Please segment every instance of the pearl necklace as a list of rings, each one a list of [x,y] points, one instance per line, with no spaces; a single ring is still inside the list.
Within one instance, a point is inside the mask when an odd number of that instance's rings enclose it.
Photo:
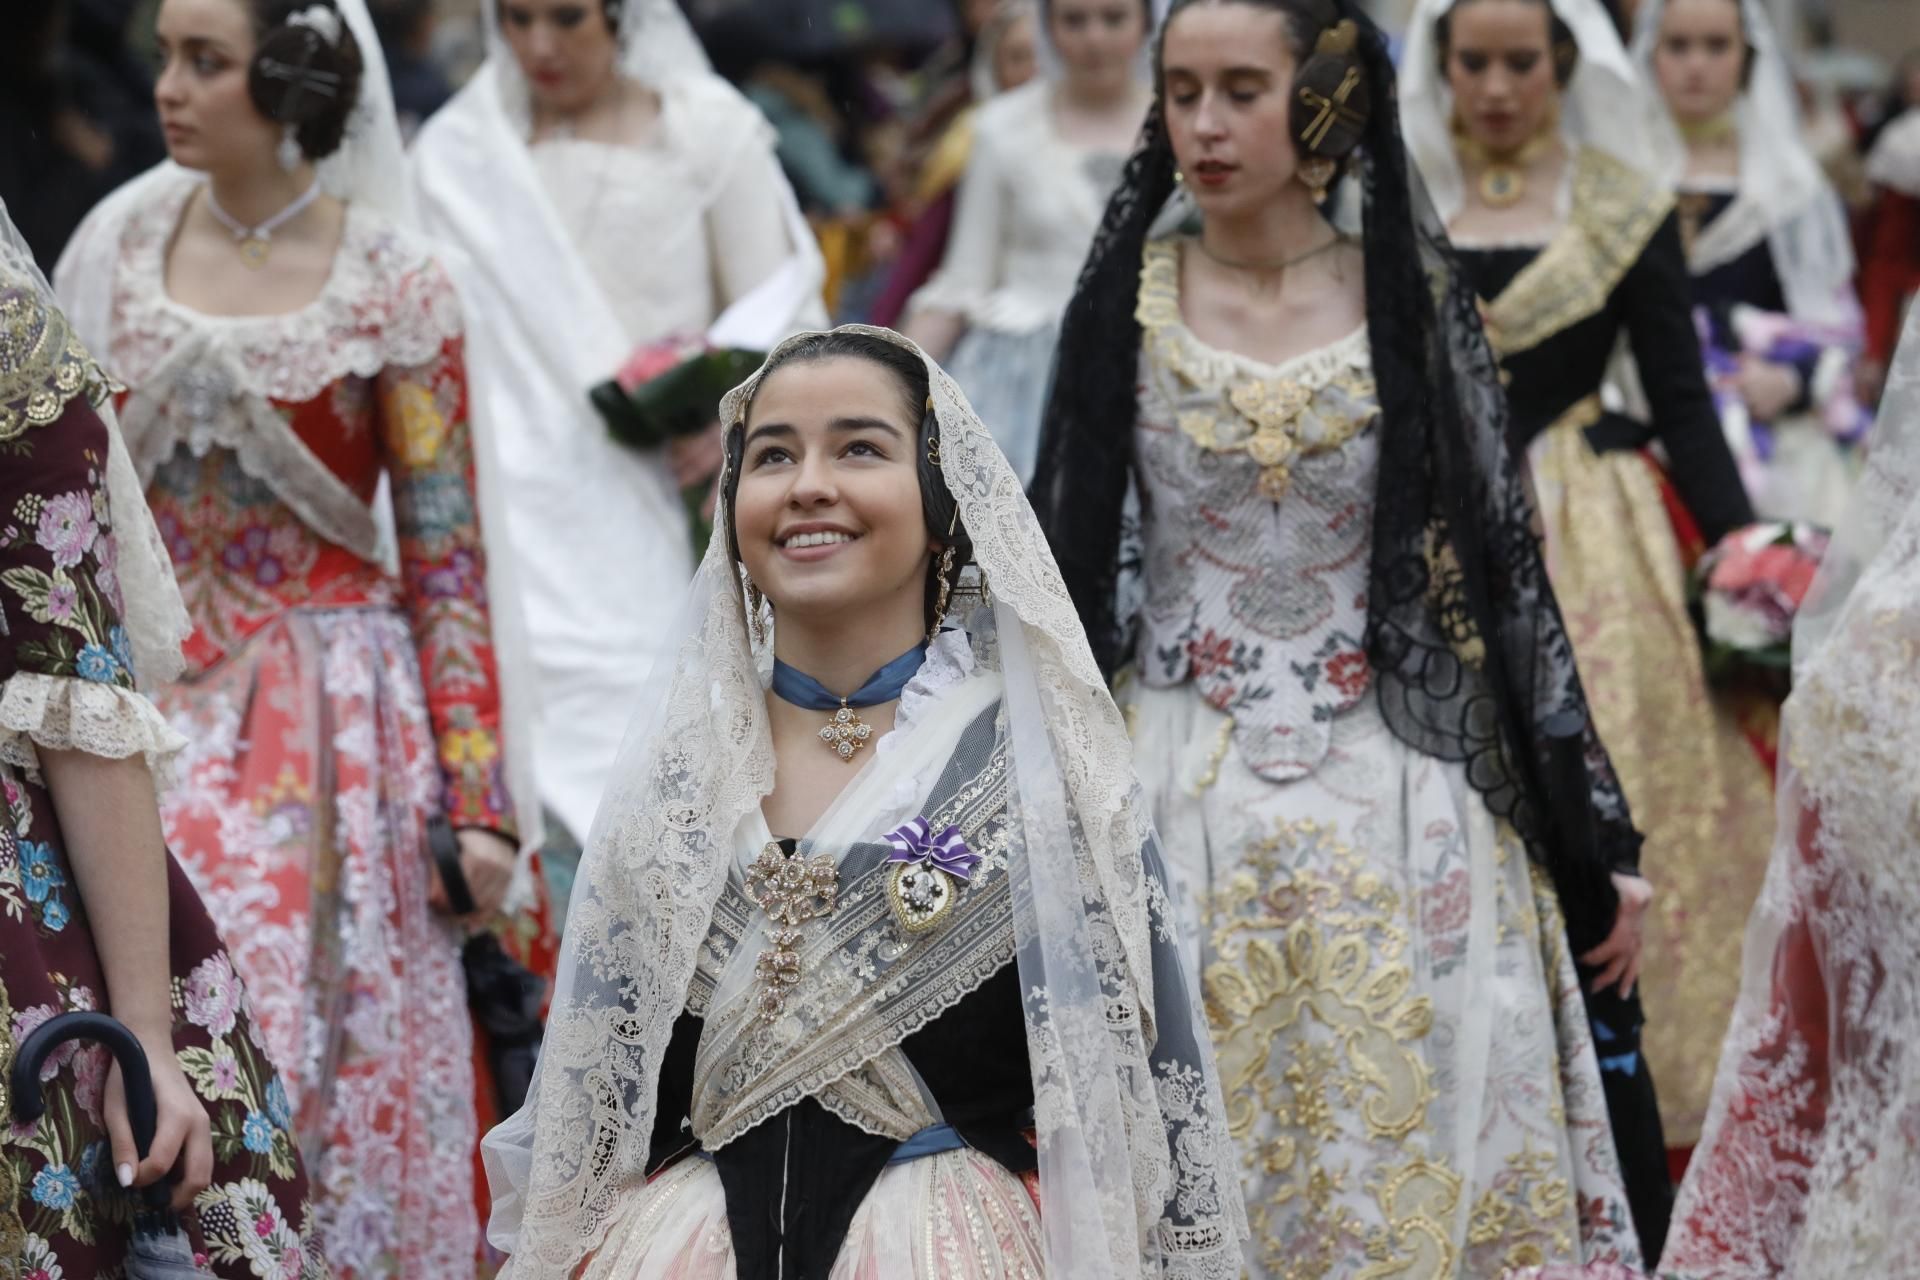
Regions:
[[[308,188],[281,210],[256,226],[249,226],[226,211],[219,203],[210,184],[206,188],[207,211],[232,234],[244,265],[257,270],[265,264],[269,256],[272,233],[306,210],[319,196],[321,189],[317,176]]]

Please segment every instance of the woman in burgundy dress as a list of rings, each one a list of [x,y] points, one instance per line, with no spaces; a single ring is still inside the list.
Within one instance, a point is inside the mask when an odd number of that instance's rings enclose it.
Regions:
[[[0,1125],[0,1275],[76,1279],[118,1273],[127,1253],[136,1198],[125,1189],[176,1174],[174,1199],[200,1267],[213,1276],[321,1277],[330,1274],[313,1233],[305,1176],[291,1132],[286,1092],[261,1047],[241,984],[203,906],[162,842],[155,783],[184,742],[134,684],[137,663],[151,679],[177,670],[185,613],[151,541],[153,529],[122,447],[98,411],[111,388],[17,251],[9,254],[0,211],[0,718],[0,1113],[11,1112],[6,1081],[18,1043],[51,1017],[75,1009],[103,1009],[127,1024],[146,1051],[159,1104],[158,1130],[146,1161],[135,1155],[118,1070],[99,1045],[62,1046],[40,1073],[48,1110],[35,1125]]]

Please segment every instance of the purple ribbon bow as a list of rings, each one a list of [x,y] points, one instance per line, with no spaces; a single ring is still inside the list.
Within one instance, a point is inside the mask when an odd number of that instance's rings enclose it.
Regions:
[[[888,857],[888,863],[927,863],[963,882],[969,882],[982,857],[968,848],[958,828],[950,825],[936,837],[932,836],[930,825],[924,817],[917,817],[884,837],[894,850]]]

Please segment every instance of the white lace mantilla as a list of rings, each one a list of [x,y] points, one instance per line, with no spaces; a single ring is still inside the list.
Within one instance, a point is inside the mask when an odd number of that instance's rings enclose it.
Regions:
[[[19,671],[0,683],[0,762],[39,776],[38,749],[79,751],[111,760],[141,754],[154,776],[156,788],[163,788],[171,781],[171,761],[188,744],[144,695],[109,684]]]

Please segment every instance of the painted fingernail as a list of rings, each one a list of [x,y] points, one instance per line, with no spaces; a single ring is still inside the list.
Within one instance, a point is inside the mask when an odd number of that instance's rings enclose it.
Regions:
[[[119,1184],[123,1189],[132,1187],[134,1175],[134,1167],[128,1163],[122,1163],[117,1166],[116,1173]]]

